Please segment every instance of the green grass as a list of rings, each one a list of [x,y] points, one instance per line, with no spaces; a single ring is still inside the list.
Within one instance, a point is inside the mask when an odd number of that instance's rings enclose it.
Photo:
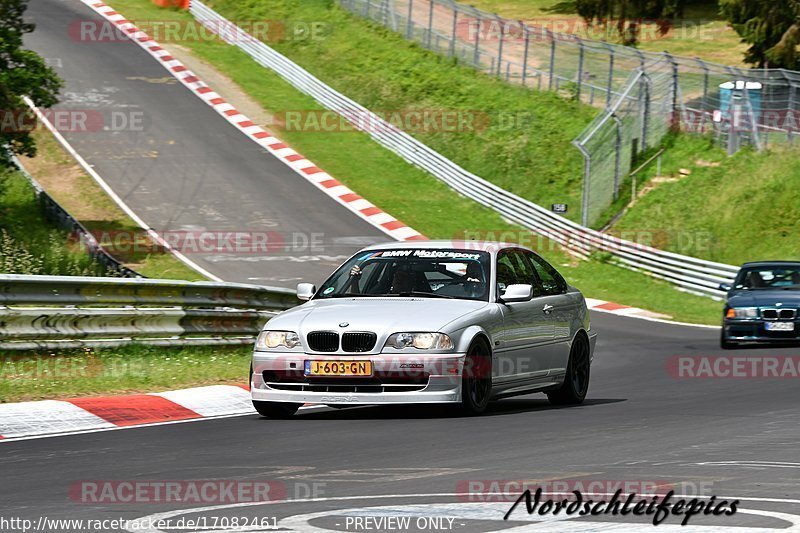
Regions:
[[[711,147],[709,141],[701,138],[681,136],[665,154],[661,175],[680,179],[674,182],[661,183],[639,200],[614,226],[614,234],[652,230],[658,247],[684,254],[732,264],[755,260],[784,259],[800,259],[800,149],[786,149],[763,153],[744,150],[729,158],[720,150]],[[688,176],[680,177],[680,168],[691,171]],[[650,167],[645,175],[653,176],[656,168]]]
[[[70,235],[46,219],[44,211],[36,198],[34,189],[19,171],[7,169],[0,169],[0,273],[12,274],[67,275],[86,275],[90,276],[109,275],[105,268],[79,249],[74,242],[70,243]]]
[[[706,0],[687,4],[683,19],[675,21],[672,31],[665,35],[658,35],[654,24],[646,24],[643,30],[643,37],[637,47],[642,50],[654,52],[667,51],[675,55],[700,58],[707,61],[739,66],[743,66],[743,55],[747,46],[741,43],[738,35],[720,15],[717,0]],[[567,22],[571,28],[582,28],[580,19],[576,13],[575,2],[568,0],[470,0],[468,3],[482,10],[492,12],[513,20],[523,20],[533,24],[544,25],[557,31],[557,23]],[[587,37],[599,40],[603,37],[603,32],[597,28],[586,33]],[[607,41],[614,42],[617,36],[613,32],[608,35]]]
[[[59,352],[26,353],[0,352],[0,403],[91,395],[120,394],[142,391],[156,391],[223,383],[246,385],[251,352],[251,346],[229,347],[149,347],[134,345],[116,348],[72,350]]]
[[[502,220],[498,214],[459,195],[431,176],[408,164],[360,133],[318,133],[278,131],[281,138],[360,194],[431,238],[463,238],[465,230],[484,233],[516,232],[522,244],[531,244],[530,234]],[[717,324],[720,305],[706,298],[686,294],[663,282],[604,263],[577,263],[558,248],[545,241],[540,245],[534,242],[534,247],[565,272],[567,279],[583,290],[587,296],[615,301],[652,310],[681,320]],[[276,113],[286,110],[318,110],[319,106],[270,71],[259,66],[238,49],[216,41],[186,41],[180,43],[230,78],[243,90],[269,112]],[[383,50],[385,39],[397,55],[414,53],[421,62],[447,63],[373,25],[347,16],[316,1],[309,1],[316,11],[300,11],[311,19],[342,22],[349,33],[359,34],[361,48]],[[134,22],[170,19],[193,20],[188,13],[162,11],[145,0],[113,0],[110,5]],[[467,68],[450,67],[453,77],[458,75],[501,91],[500,83]],[[372,71],[384,73],[396,62],[384,57],[364,61],[359,68],[372,80]],[[286,14],[278,8],[297,3],[272,1],[256,3],[265,13],[265,4],[276,7],[274,14],[266,18],[273,20]],[[413,74],[418,84],[423,84],[424,71]],[[549,157],[558,157],[562,147],[554,146]],[[328,63],[336,62],[335,54],[325,53]],[[502,94],[498,92],[491,95],[503,105]],[[577,113],[587,109],[569,104]],[[230,17],[242,20],[241,15],[227,13]],[[310,65],[300,62],[303,66],[318,74]],[[523,93],[532,98],[540,96],[536,93]],[[522,89],[511,87],[513,95]],[[342,52],[358,56],[358,51]],[[553,121],[564,119],[554,115]],[[385,91],[394,94],[390,86]]]

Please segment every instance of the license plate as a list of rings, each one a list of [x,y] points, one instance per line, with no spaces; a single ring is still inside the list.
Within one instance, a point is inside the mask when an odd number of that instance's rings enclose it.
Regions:
[[[794,331],[795,324],[792,322],[769,322],[764,324],[767,331]]]
[[[305,376],[373,376],[372,361],[330,361],[306,360],[304,372]]]

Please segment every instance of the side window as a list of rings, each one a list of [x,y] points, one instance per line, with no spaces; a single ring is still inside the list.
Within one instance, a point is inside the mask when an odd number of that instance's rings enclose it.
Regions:
[[[534,281],[534,272],[532,267],[525,259],[521,252],[514,250],[506,250],[498,254],[497,267],[497,274],[498,294],[503,294],[508,285],[515,284],[533,284],[535,293],[537,284]]]
[[[504,251],[498,254],[496,271],[497,285],[497,292],[500,296],[504,293],[507,286],[513,284],[516,277],[516,271],[510,252]]]
[[[567,289],[567,284],[563,277],[546,261],[535,254],[526,251],[525,255],[533,265],[540,282],[542,290],[542,294],[547,295],[552,295],[565,293]]]

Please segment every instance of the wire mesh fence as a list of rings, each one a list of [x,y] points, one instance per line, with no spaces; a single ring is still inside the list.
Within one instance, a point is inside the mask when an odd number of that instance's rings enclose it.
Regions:
[[[732,153],[747,144],[761,150],[775,144],[795,144],[800,136],[800,72],[777,69],[743,69],[660,53],[645,52],[633,48],[556,32],[542,26],[506,19],[451,0],[339,0],[340,7],[381,24],[435,52],[449,56],[491,75],[540,90],[558,91],[568,97],[603,109],[599,115],[573,143],[585,158],[582,224],[594,225],[619,194],[620,183],[629,172],[637,155],[659,144],[670,129],[713,135],[716,142]]]

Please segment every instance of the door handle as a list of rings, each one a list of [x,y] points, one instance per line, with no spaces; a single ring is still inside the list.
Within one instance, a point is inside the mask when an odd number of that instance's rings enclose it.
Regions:
[[[553,310],[553,306],[548,304],[545,304],[542,310],[546,314],[550,314],[552,311]]]

